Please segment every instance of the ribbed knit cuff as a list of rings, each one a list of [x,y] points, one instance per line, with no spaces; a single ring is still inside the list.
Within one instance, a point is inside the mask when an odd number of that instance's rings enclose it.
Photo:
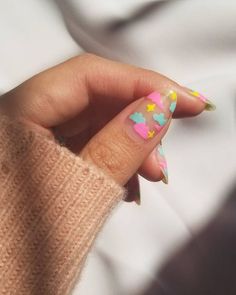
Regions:
[[[0,120],[0,294],[58,294],[69,294],[77,279],[87,254],[96,236],[113,207],[121,200],[125,190],[98,169],[73,154],[67,149],[46,138],[33,132],[21,123],[11,122],[8,118],[3,116]]]

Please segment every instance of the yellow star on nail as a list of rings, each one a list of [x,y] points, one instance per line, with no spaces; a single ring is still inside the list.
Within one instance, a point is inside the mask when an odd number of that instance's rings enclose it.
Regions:
[[[178,100],[177,99],[177,93],[175,91],[171,91],[169,94],[169,98],[174,101]]]
[[[199,97],[200,96],[199,92],[195,91],[190,91],[190,95],[191,94],[196,97]]]
[[[154,129],[153,131],[148,131],[148,138],[153,138],[153,137],[155,133]]]
[[[150,112],[155,110],[156,105],[154,104],[148,104],[147,107],[147,112]]]

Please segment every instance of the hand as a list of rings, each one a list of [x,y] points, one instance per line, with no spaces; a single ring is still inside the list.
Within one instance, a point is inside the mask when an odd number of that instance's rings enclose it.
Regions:
[[[120,184],[124,185],[128,182],[129,195],[127,200],[137,199],[138,189],[137,173],[152,181],[157,181],[163,179],[167,180],[167,172],[163,155],[155,152],[157,146],[161,141],[169,126],[172,117],[177,118],[197,115],[205,109],[211,108],[211,103],[198,93],[182,87],[175,82],[155,72],[108,60],[89,54],[84,54],[43,72],[35,76],[9,92],[3,96],[3,108],[24,120],[28,124],[42,134],[64,138],[67,147],[86,160],[98,166]]]

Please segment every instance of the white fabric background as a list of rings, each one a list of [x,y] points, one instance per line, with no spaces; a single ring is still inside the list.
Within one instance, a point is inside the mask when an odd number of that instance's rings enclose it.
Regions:
[[[182,0],[177,1],[99,0],[69,0],[65,1],[33,0],[0,0],[0,90],[6,91],[32,75],[84,50],[159,71],[185,85],[200,91],[209,96],[217,106],[217,111],[213,113],[206,112],[197,118],[174,122],[164,145],[169,166],[169,183],[168,187],[161,183],[149,183],[141,178],[142,203],[140,207],[133,204],[122,204],[116,211],[107,223],[87,261],[80,284],[76,288],[73,294],[88,295],[136,295],[153,278],[154,272],[175,248],[192,236],[199,226],[203,226],[221,203],[231,183],[235,181],[236,161],[235,153],[236,71],[236,0]],[[139,12],[151,4],[151,8],[144,14]]]

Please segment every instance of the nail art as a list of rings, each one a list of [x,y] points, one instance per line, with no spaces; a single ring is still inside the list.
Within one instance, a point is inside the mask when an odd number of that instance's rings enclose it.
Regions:
[[[164,153],[163,148],[161,144],[159,144],[157,148],[157,157],[159,165],[163,175],[163,177],[162,181],[166,184],[168,184],[168,172],[166,159]]]
[[[156,105],[154,104],[147,104],[147,112],[151,112],[155,110]]]
[[[141,205],[141,201],[140,192],[136,192],[135,196],[134,201],[137,205]]]
[[[142,138],[146,140],[151,139],[157,135],[163,128],[171,117],[176,107],[177,101],[177,94],[173,91],[169,91],[166,95],[162,95],[158,92],[153,92],[144,98],[142,102],[138,107],[137,110],[130,115],[129,118],[133,123],[133,130]]]
[[[153,113],[153,118],[160,126],[164,126],[166,124],[167,120],[164,113],[160,113],[160,114],[155,113],[154,115]]]
[[[216,108],[216,106],[208,99],[203,95],[197,91],[193,90],[190,89],[189,92],[192,96],[199,98],[201,101],[205,103],[205,110],[210,111],[214,111]]]
[[[134,122],[138,124],[141,123],[145,124],[146,120],[142,113],[136,112],[130,115],[130,119],[134,121]]]
[[[174,91],[170,91],[168,95],[171,100],[171,103],[169,107],[170,112],[173,113],[175,110],[177,103],[177,93]]]
[[[150,94],[146,97],[149,99],[153,102],[158,105],[158,107],[162,110],[164,110],[164,106],[162,101],[161,94],[157,92],[154,92]]]

